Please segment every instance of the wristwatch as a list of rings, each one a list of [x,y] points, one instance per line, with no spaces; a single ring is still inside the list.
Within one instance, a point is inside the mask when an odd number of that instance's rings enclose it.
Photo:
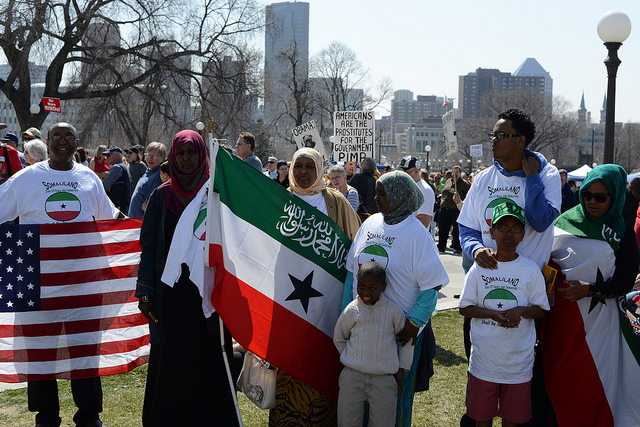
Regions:
[[[149,303],[151,302],[151,298],[150,295],[143,295],[139,297],[139,301],[142,303]]]

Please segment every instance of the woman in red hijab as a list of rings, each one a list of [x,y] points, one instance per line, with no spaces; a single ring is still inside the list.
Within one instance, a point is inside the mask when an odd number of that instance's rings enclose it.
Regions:
[[[216,314],[206,320],[202,307],[202,299],[196,286],[189,278],[188,267],[183,263],[181,276],[172,288],[160,281],[177,223],[185,208],[209,179],[209,166],[204,141],[196,131],[184,130],[175,135],[168,160],[171,178],[152,193],[144,216],[140,238],[142,250],[136,293],[139,300],[139,310],[149,319],[151,348],[143,410],[143,426],[238,426],[234,398],[235,390],[230,389],[226,368],[220,348],[221,343],[219,321]],[[231,338],[225,328],[226,349],[231,350]],[[227,357],[232,360],[230,350]]]

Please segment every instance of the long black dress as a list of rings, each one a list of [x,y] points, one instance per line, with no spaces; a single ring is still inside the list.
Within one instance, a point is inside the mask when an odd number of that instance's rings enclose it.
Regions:
[[[135,295],[149,294],[149,282],[153,282],[152,301],[154,306],[152,312],[159,322],[151,322],[152,341],[143,409],[143,425],[149,427],[168,426],[239,426],[232,392],[230,388],[224,360],[222,356],[218,317],[214,314],[210,319],[206,319],[202,310],[202,299],[195,284],[188,279],[188,267],[183,264],[181,277],[173,287],[163,284],[160,279],[171,241],[179,218],[163,205],[160,191],[156,190],[151,196],[141,229],[141,244],[143,252],[140,267],[138,289]],[[231,337],[225,328],[225,338],[228,360],[232,362]],[[149,268],[153,268],[153,280],[149,280]]]

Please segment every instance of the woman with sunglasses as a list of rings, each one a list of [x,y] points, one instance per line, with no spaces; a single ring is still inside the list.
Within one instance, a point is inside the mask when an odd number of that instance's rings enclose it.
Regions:
[[[559,426],[570,425],[640,425],[640,411],[637,404],[637,394],[640,381],[640,365],[634,354],[640,354],[640,345],[631,332],[631,326],[622,309],[625,294],[631,290],[640,262],[640,249],[632,226],[624,221],[621,213],[625,198],[627,174],[619,165],[605,164],[591,170],[579,190],[579,204],[556,218],[551,263],[559,271],[551,297],[552,307],[543,326],[542,343],[547,391],[555,409]]]

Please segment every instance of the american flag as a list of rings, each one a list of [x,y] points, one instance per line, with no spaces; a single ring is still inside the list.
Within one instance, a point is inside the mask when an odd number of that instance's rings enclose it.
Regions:
[[[0,225],[0,382],[17,382],[46,379],[75,379],[126,372],[149,361],[149,331],[147,321],[139,312],[134,294],[140,253],[139,237],[141,218],[90,222],[37,225]]]

